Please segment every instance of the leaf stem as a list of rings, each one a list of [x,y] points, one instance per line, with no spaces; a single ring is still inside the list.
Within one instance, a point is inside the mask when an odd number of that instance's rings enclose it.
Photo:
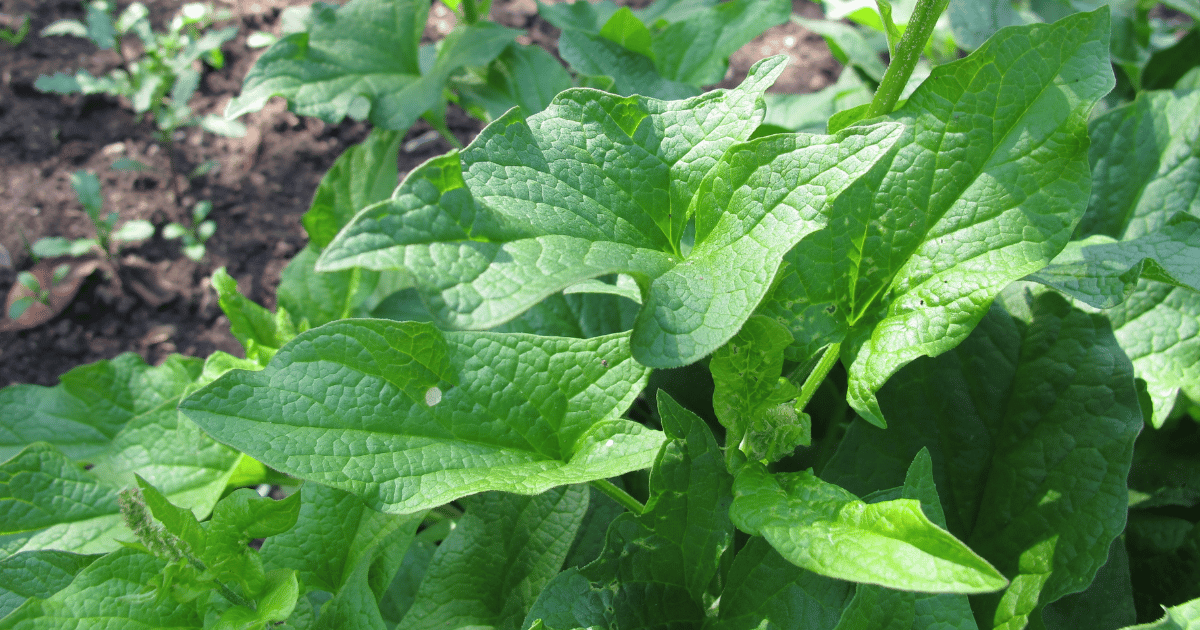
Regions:
[[[591,486],[607,495],[628,510],[636,515],[644,514],[645,506],[625,491],[606,479],[598,479],[590,482]]]
[[[475,0],[462,0],[462,4],[465,22],[469,25],[475,24],[479,18]]]
[[[796,411],[801,413],[815,394],[818,388],[840,357],[840,342],[827,346],[819,362],[806,378],[803,384],[795,406]]]
[[[868,112],[867,119],[888,114],[892,112],[939,18],[946,8],[950,0],[918,0],[903,36],[896,46],[896,51],[874,96]]]

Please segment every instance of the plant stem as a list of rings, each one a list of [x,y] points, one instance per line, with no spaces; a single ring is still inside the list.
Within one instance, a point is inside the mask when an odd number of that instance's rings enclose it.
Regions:
[[[462,0],[462,4],[465,21],[469,25],[475,24],[479,18],[475,0]]]
[[[840,343],[835,343],[826,347],[820,361],[813,370],[806,378],[801,388],[795,407],[798,412],[803,410],[811,400],[820,385],[840,357]]]
[[[950,0],[918,0],[904,34],[896,47],[896,51],[872,100],[867,118],[871,118],[888,114],[892,112],[939,18],[946,8]]]
[[[621,505],[636,515],[642,515],[646,507],[622,489],[605,479],[600,479],[589,482],[591,486],[604,493]]]

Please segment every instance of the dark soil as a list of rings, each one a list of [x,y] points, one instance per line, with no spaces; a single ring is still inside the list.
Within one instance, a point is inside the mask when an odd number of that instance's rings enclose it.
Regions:
[[[159,227],[173,221],[187,224],[192,206],[199,200],[211,200],[217,229],[200,263],[184,257],[177,242],[155,238],[120,250],[109,267],[117,273],[96,271],[65,310],[38,328],[0,333],[0,387],[15,383],[55,384],[61,372],[131,350],[155,365],[173,352],[202,357],[216,350],[242,354],[207,280],[216,268],[225,267],[248,297],[272,309],[281,270],[307,240],[300,221],[321,178],[343,150],[366,137],[370,127],[363,123],[328,124],[289,113],[283,99],[273,99],[264,110],[241,118],[250,130],[244,138],[223,138],[187,127],[174,142],[176,170],[182,174],[214,159],[220,166],[193,181],[172,173],[168,150],[156,143],[153,121],[137,121],[126,103],[109,97],[45,95],[32,87],[39,75],[86,69],[98,76],[118,66],[120,59],[115,51],[98,51],[89,41],[68,37],[38,37],[37,32],[57,19],[82,19],[80,0],[0,0],[0,14],[32,17],[32,32],[17,48],[0,41],[0,255],[0,297],[6,295],[18,272],[34,264],[27,245],[47,236],[90,237],[93,230],[69,183],[71,173],[86,168],[101,177],[107,211],[117,211],[123,220],[147,219]],[[734,55],[723,87],[737,84],[755,60],[784,52],[793,58],[773,92],[811,92],[834,81],[839,68],[820,38],[791,23],[772,29]],[[208,71],[192,104],[199,113],[222,112],[261,51],[247,48],[246,37],[257,30],[278,33],[282,8],[308,3],[283,0],[223,0],[214,4],[232,11],[241,34],[223,47],[226,67]],[[510,27],[528,29],[527,41],[555,50],[556,30],[537,17],[534,0],[495,0],[491,18]],[[400,155],[401,174],[451,147],[438,137]],[[465,145],[483,125],[452,107],[448,124]],[[183,0],[144,0],[158,29],[177,12]],[[435,3],[425,35],[432,38],[453,28],[453,14]],[[152,172],[120,172],[109,169],[118,158],[134,158],[152,166]],[[821,9],[806,0],[795,0],[795,12],[818,17]],[[428,126],[418,122],[408,139],[427,138]]]

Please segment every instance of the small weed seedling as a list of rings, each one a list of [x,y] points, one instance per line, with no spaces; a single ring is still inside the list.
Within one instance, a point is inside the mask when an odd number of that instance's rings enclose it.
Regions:
[[[215,222],[207,218],[212,209],[212,203],[206,199],[195,205],[192,212],[191,228],[176,222],[169,223],[164,229],[164,238],[171,239],[178,238],[182,239],[184,254],[192,260],[199,261],[205,255],[205,243],[214,233],[216,229]]]
[[[85,70],[79,70],[73,76],[62,73],[38,78],[34,86],[41,91],[63,94],[106,94],[128,98],[138,116],[151,113],[159,130],[159,142],[170,145],[178,128],[197,125],[211,133],[235,137],[246,133],[241,124],[216,115],[197,116],[188,105],[199,84],[202,72],[197,66],[200,60],[216,70],[224,66],[224,57],[219,48],[237,34],[237,26],[207,31],[215,22],[229,18],[228,11],[216,11],[211,6],[198,3],[185,4],[164,33],[153,32],[149,19],[149,12],[144,4],[135,1],[113,21],[113,4],[105,0],[94,0],[88,4],[86,23],[73,20],[59,20],[42,31],[42,35],[69,35],[88,39],[102,49],[116,48],[122,58],[123,66],[102,77],[94,77]],[[143,55],[135,57],[129,54],[130,47],[123,45],[125,37],[134,35],[141,44]]]
[[[43,287],[37,278],[31,272],[23,271],[17,274],[17,282],[31,292],[32,296],[25,296],[14,301],[9,308],[8,316],[12,320],[18,320],[35,302],[49,306],[50,292],[50,287]],[[71,271],[70,264],[64,263],[55,267],[52,279],[51,287],[63,281]]]
[[[148,220],[129,220],[119,229],[115,229],[120,216],[116,211],[103,214],[103,198],[100,181],[95,174],[82,170],[72,174],[71,183],[79,200],[92,223],[96,234],[95,238],[71,239],[60,237],[49,237],[37,240],[31,247],[31,252],[38,257],[72,256],[77,257],[86,255],[95,249],[99,249],[106,259],[111,259],[115,254],[114,246],[120,243],[144,240],[152,236],[155,228]]]
[[[30,30],[31,20],[29,16],[25,15],[20,18],[14,18],[0,14],[0,39],[15,47],[19,45],[28,34]]]

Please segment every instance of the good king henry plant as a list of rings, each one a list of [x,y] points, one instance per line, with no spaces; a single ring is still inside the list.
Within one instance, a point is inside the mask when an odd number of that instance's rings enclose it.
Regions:
[[[1090,584],[1125,521],[1124,482],[1141,419],[1131,369],[1104,318],[1074,309],[1056,293],[1012,283],[1042,268],[1065,246],[1089,202],[1088,120],[1092,106],[1112,88],[1106,10],[1002,30],[972,55],[936,69],[899,108],[826,135],[785,134],[749,139],[763,117],[762,94],[785,66],[780,56],[758,62],[740,87],[671,102],[571,88],[536,116],[511,111],[487,127],[469,147],[428,161],[408,175],[390,198],[362,209],[319,255],[317,272],[359,269],[401,274],[434,321],[341,320],[301,333],[258,371],[231,371],[182,401],[183,413],[220,441],[292,476],[351,493],[382,513],[413,514],[489,490],[551,498],[561,508],[561,487],[590,482],[629,510],[609,525],[603,551],[594,562],[556,574],[567,545],[543,549],[552,567],[504,625],[648,627],[691,622],[738,628],[787,617],[779,600],[752,587],[766,579],[802,584],[814,605],[870,617],[879,610],[937,610],[955,619],[1019,627],[1047,605]],[[854,424],[819,476],[776,464],[810,439],[805,405],[839,359],[848,372],[847,402],[868,424]],[[723,454],[705,423],[660,391],[657,400],[662,431],[623,417],[655,370],[706,361],[716,386],[713,405],[726,439]],[[551,334],[580,327],[552,307],[569,297],[579,310],[624,299],[638,304],[631,329],[581,339]],[[645,506],[608,480],[646,467],[652,469]],[[574,504],[556,527],[573,534],[588,511],[584,494]],[[543,335],[488,331],[533,318]],[[781,377],[785,358],[802,366],[791,380]],[[1075,483],[1068,472],[1087,469],[1088,484]]]
[[[1133,441],[1158,402],[1140,405],[1132,364],[1109,319],[1024,278],[1078,291],[1076,258],[1059,258],[1090,204],[1088,114],[1112,88],[1107,9],[1054,22],[1001,29],[971,55],[939,67],[895,108],[937,12],[911,20],[872,106],[834,119],[832,135],[786,134],[752,137],[764,117],[763,93],[784,68],[781,56],[758,62],[741,86],[675,102],[570,88],[537,115],[509,111],[464,149],[430,160],[410,173],[389,198],[365,206],[331,239],[322,238],[288,267],[275,316],[247,302],[225,274],[213,279],[250,360],[216,354],[204,363],[179,357],[150,369],[131,356],[64,374],[62,387],[0,391],[14,427],[0,476],[6,557],[0,560],[0,588],[11,571],[52,575],[57,582],[5,607],[0,628],[53,628],[64,619],[121,619],[147,627],[432,628],[958,628],[1091,627],[1120,585]],[[222,489],[267,479],[261,463],[306,482],[285,502]],[[115,417],[53,436],[36,418]],[[712,379],[712,405],[678,402],[700,387],[687,379]],[[116,545],[122,513],[142,545]],[[340,223],[331,212],[305,221],[310,230]],[[1074,242],[1065,254],[1088,262],[1089,251]],[[429,525],[446,515],[457,516],[454,531]],[[394,152],[400,135],[374,136]],[[115,493],[135,472],[138,489]],[[368,285],[387,297],[363,300]]]

